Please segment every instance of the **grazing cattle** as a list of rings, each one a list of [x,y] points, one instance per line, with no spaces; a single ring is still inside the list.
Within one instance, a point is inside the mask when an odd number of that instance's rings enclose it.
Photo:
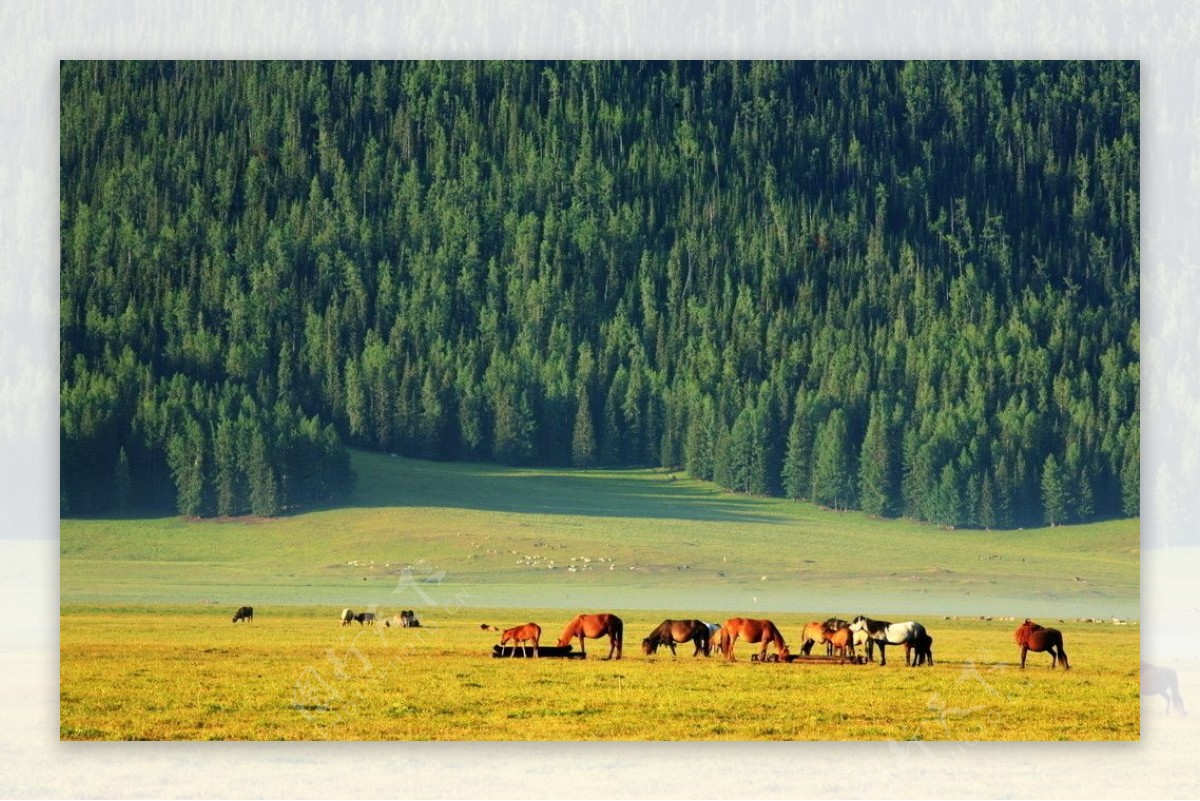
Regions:
[[[374,625],[375,621],[375,614],[371,612],[363,612],[354,615],[353,619],[363,625],[363,624],[370,625]]]
[[[1141,678],[1141,687],[1140,692],[1141,696],[1154,695],[1161,695],[1166,701],[1166,713],[1169,714],[1173,705],[1177,707],[1181,715],[1186,715],[1184,703],[1179,691],[1177,675],[1173,669],[1159,667],[1143,661],[1140,666]]]
[[[538,651],[541,632],[541,628],[538,624],[531,622],[524,625],[508,629],[503,632],[500,642],[501,647],[511,640],[514,645],[511,656],[515,657],[517,653],[517,648],[527,641],[533,641],[533,654],[536,659],[539,655]]]
[[[341,625],[345,626],[348,625],[355,620],[355,614],[351,608],[345,608],[340,615]]]
[[[578,637],[580,642],[580,652],[585,653],[584,638],[599,638],[605,636],[610,637],[610,651],[608,659],[620,659],[623,641],[623,621],[615,615],[604,613],[600,614],[579,614],[567,625],[559,639],[558,646],[562,647],[568,645],[573,637]]]
[[[484,631],[500,631],[497,627],[492,625],[486,624],[480,624],[480,629]]]
[[[707,624],[697,620],[664,620],[642,643],[643,652],[648,655],[654,654],[661,645],[668,645],[674,657],[676,653],[675,644],[691,641],[695,644],[694,658],[702,652],[707,656],[710,652],[710,630]]]
[[[420,627],[420,623],[412,610],[404,610],[385,621],[385,626],[395,626],[403,628],[409,628]],[[486,630],[499,631],[499,629],[493,626],[490,627],[486,624],[481,624],[481,629]]]
[[[776,650],[776,660],[786,662],[790,653],[778,628],[772,621],[764,619],[731,618],[723,625],[718,634],[722,654],[730,661],[736,661],[734,655],[734,646],[739,636],[750,643],[761,643],[757,661],[767,661],[767,645],[774,643]]]
[[[234,614],[231,622],[235,623],[244,620],[251,623],[253,619],[253,608],[249,606],[243,606],[238,608]]]
[[[916,645],[919,639],[927,634],[923,625],[912,621],[897,623],[873,620],[860,615],[849,626],[851,633],[864,633],[868,642],[879,646],[881,667],[886,665],[885,645],[906,645],[906,665],[909,664],[909,654],[911,647]]]
[[[1020,667],[1024,670],[1028,651],[1043,652],[1049,652],[1052,657],[1052,669],[1061,661],[1065,670],[1070,669],[1069,663],[1063,647],[1063,639],[1060,631],[1052,628],[1046,628],[1027,619],[1014,631],[1014,641],[1021,649],[1021,660]]]

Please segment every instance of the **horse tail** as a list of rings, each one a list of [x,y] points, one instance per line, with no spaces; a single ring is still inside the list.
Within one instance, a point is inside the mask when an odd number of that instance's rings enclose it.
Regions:
[[[1063,665],[1064,669],[1069,669],[1069,663],[1063,644],[1063,638],[1061,632],[1056,632],[1057,647],[1059,658]]]
[[[623,622],[619,617],[611,616],[612,634],[619,649],[623,647]]]

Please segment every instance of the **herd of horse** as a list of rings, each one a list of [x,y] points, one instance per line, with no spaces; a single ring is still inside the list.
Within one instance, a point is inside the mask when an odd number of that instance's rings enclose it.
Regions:
[[[888,645],[904,647],[906,666],[933,665],[932,638],[923,624],[915,621],[896,623],[873,619],[860,615],[852,621],[837,618],[807,623],[803,630],[800,656],[809,657],[815,644],[826,645],[826,655],[857,660],[856,648],[866,646],[866,660],[874,661],[874,649],[879,649],[881,667],[886,665],[886,649]],[[734,647],[739,639],[760,646],[755,661],[790,661],[794,658],[778,626],[772,620],[735,617],[720,625],[696,619],[665,620],[641,641],[643,654],[652,655],[665,645],[675,657],[677,645],[693,643],[693,656],[711,655],[714,647],[727,661],[735,661]],[[578,615],[569,622],[558,639],[557,646],[562,648],[578,638],[580,654],[586,654],[586,640],[609,637],[610,649],[607,659],[621,659],[623,644],[623,621],[613,613]],[[1026,620],[1014,634],[1014,640],[1021,649],[1021,666],[1023,670],[1028,651],[1051,653],[1053,668],[1061,661],[1064,669],[1070,669],[1060,632]],[[519,648],[532,648],[534,657],[538,656],[542,630],[537,623],[531,622],[501,631],[500,646],[513,645],[510,656],[516,656]],[[483,630],[499,630],[484,623]],[[774,654],[767,653],[773,645]]]
[[[914,621],[898,623],[871,619],[861,615],[849,622],[837,617],[805,624],[802,635],[801,655],[808,657],[819,642],[825,644],[827,657],[853,658],[857,647],[866,646],[866,660],[873,661],[873,649],[879,648],[881,667],[886,665],[886,646],[904,646],[906,666],[933,665],[932,638],[922,623]],[[753,661],[791,661],[792,655],[778,626],[772,620],[735,617],[720,625],[696,619],[665,620],[642,640],[642,652],[652,656],[665,645],[676,656],[676,645],[694,644],[693,657],[711,654],[714,647],[729,661],[735,661],[734,646],[739,639],[760,646],[758,653],[752,656]],[[559,638],[557,645],[562,648],[578,637],[580,653],[585,653],[585,640],[609,637],[610,649],[608,659],[620,659],[623,645],[623,622],[616,614],[579,614],[569,622]],[[1061,631],[1026,619],[1014,632],[1013,641],[1020,649],[1020,668],[1025,669],[1028,652],[1049,653],[1052,669],[1061,663],[1064,670],[1070,669]],[[1142,662],[1141,667],[1141,695],[1160,695],[1166,699],[1168,714],[1173,704],[1182,714],[1186,714],[1175,671]],[[538,624],[531,622],[502,631],[500,645],[526,646],[531,643],[536,658],[542,629]],[[509,656],[518,654],[515,646]],[[767,654],[773,645],[775,654]]]
[[[914,621],[898,623],[876,620],[861,615],[849,622],[837,617],[807,623],[803,628],[800,655],[809,658],[815,645],[825,644],[827,656],[860,661],[855,649],[865,646],[867,661],[874,661],[873,650],[879,648],[881,666],[886,665],[886,646],[904,646],[906,666],[933,665],[932,638],[921,623]],[[714,647],[726,660],[735,661],[734,646],[739,639],[761,646],[751,661],[793,661],[793,657],[779,628],[772,620],[735,617],[720,625],[695,619],[665,620],[641,641],[644,655],[652,655],[665,645],[675,657],[677,645],[691,643],[696,647],[692,656],[710,656]],[[618,616],[608,613],[578,615],[569,622],[556,643],[562,649],[578,637],[580,653],[586,655],[585,640],[609,637],[610,649],[606,659],[621,659],[625,624]],[[1020,649],[1020,668],[1025,669],[1028,652],[1049,653],[1053,669],[1061,662],[1064,670],[1070,669],[1061,631],[1026,620],[1014,630],[1013,641]],[[1141,695],[1159,695],[1165,699],[1167,714],[1173,707],[1186,714],[1175,670],[1141,662]],[[500,647],[512,642],[511,657],[521,648],[532,646],[533,656],[537,658],[542,630],[537,623],[532,622],[501,631]],[[374,624],[375,614],[344,609],[340,616],[341,624]],[[421,625],[412,610],[405,610],[384,624],[415,628]],[[236,609],[231,622],[253,622],[254,608],[247,606]],[[482,630],[499,631],[495,626],[481,624]],[[772,645],[776,653],[767,655]]]

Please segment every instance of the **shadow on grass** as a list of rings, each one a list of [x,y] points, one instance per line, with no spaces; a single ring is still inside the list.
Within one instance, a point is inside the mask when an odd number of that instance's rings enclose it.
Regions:
[[[757,499],[733,497],[705,483],[688,479],[681,472],[658,469],[595,470],[516,468],[485,464],[426,461],[357,452],[354,457],[358,480],[356,491],[344,506],[364,508],[379,507],[432,507],[549,515],[665,519],[750,523],[785,523],[785,516],[774,514]]]

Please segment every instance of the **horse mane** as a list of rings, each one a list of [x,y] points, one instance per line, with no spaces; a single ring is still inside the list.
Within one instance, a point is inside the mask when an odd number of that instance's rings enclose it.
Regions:
[[[578,615],[568,623],[559,639],[558,645],[561,646],[568,644],[572,638],[576,635],[581,625],[582,615]]]
[[[772,641],[778,651],[783,652],[787,651],[787,647],[782,634],[778,627],[772,622],[768,621],[772,631]]]
[[[1015,644],[1022,646],[1026,645],[1032,633],[1043,629],[1044,627],[1027,619],[1014,631],[1014,640]]]

